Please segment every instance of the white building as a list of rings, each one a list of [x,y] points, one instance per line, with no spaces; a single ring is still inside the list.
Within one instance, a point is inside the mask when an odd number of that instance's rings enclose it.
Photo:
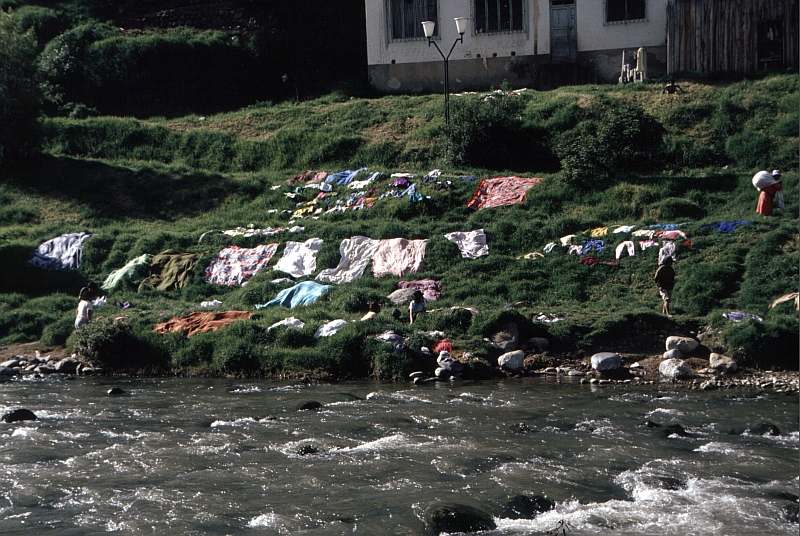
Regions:
[[[667,0],[365,0],[368,72],[371,84],[380,91],[409,93],[443,90],[443,57],[424,37],[422,21],[436,21],[435,39],[445,57],[459,36],[454,21],[456,17],[469,17],[462,43],[455,44],[448,59],[450,91],[481,90],[500,86],[504,80],[514,87],[550,88],[565,84],[584,83],[616,83],[621,75],[624,52],[627,63],[635,66],[637,49],[645,50],[648,77],[663,76],[666,72],[667,38]]]

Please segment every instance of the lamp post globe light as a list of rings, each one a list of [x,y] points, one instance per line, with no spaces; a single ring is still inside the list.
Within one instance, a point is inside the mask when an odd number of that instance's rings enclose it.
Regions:
[[[454,42],[446,56],[433,38],[436,23],[433,21],[426,21],[422,22],[423,30],[425,36],[428,40],[428,45],[434,45],[444,61],[444,90],[445,118],[446,128],[449,136],[450,119],[449,114],[449,78],[448,61],[451,54],[454,49],[456,44],[463,43],[463,36],[466,31],[468,19],[467,17],[458,17],[454,19],[459,36]]]

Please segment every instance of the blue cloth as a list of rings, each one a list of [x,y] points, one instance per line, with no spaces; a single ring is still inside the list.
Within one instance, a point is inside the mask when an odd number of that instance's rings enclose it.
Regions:
[[[325,180],[325,183],[330,184],[334,183],[339,186],[347,184],[353,180],[356,175],[360,172],[369,170],[368,168],[364,167],[357,170],[348,170],[329,175]]]
[[[744,312],[738,311],[733,312],[723,313],[723,317],[735,322],[739,322],[745,319],[749,318],[755,320],[759,322],[763,322],[762,318],[756,315]]]
[[[603,249],[605,245],[604,240],[587,240],[583,242],[583,246],[581,254],[586,254],[592,249],[596,249],[598,254],[602,254]]]
[[[668,231],[675,230],[680,226],[688,224],[692,222],[682,222],[684,223],[672,224],[655,224],[647,226],[647,228],[652,229],[657,229],[655,228],[666,230]]]
[[[401,197],[407,195],[410,197],[417,192],[416,191],[416,183],[414,183],[409,186],[406,190],[402,192]]]
[[[705,228],[716,227],[717,232],[724,233],[730,233],[737,227],[741,225],[752,225],[752,222],[744,220],[740,221],[732,222],[722,222],[707,224],[702,224],[700,228]]]
[[[327,292],[330,286],[321,284],[311,281],[305,281],[294,286],[280,291],[274,299],[262,305],[254,305],[258,309],[275,306],[281,306],[291,308],[310,305],[316,302],[321,296]]]

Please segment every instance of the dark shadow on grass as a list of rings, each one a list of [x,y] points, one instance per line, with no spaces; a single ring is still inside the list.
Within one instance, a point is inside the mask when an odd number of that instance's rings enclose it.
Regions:
[[[200,215],[220,205],[236,188],[233,182],[221,175],[194,170],[179,174],[171,174],[149,168],[135,170],[102,162],[47,155],[42,155],[17,164],[11,171],[9,179],[18,187],[34,190],[43,195],[73,201],[85,207],[85,217],[117,219],[130,217],[134,218],[171,220],[181,217]]]

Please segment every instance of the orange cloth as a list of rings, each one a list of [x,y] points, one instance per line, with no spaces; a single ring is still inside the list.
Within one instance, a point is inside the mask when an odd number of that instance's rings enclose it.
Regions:
[[[782,190],[782,183],[776,183],[762,189],[759,195],[758,202],[756,209],[757,212],[765,216],[771,216],[773,211],[773,204],[774,198],[778,191]]]
[[[167,321],[162,323],[156,324],[152,330],[158,333],[181,332],[188,337],[198,333],[214,331],[224,327],[237,320],[250,318],[253,313],[246,311],[227,311],[223,312],[195,312],[183,317],[174,317]]]

